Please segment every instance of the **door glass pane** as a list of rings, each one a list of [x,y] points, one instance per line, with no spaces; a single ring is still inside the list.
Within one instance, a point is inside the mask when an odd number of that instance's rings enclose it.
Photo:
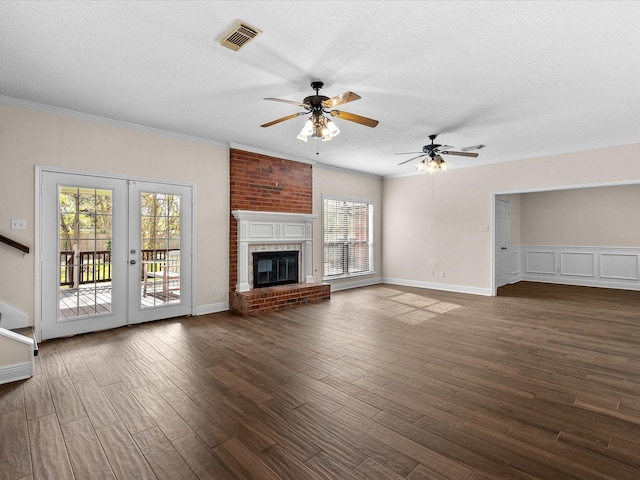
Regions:
[[[141,276],[141,286],[142,292],[140,304],[140,308],[147,308],[180,303],[180,295],[181,281],[180,276],[181,222],[181,195],[161,193],[140,192],[140,228],[142,269]]]
[[[112,198],[114,193],[110,190],[59,186],[58,195],[59,215],[59,299],[58,320],[62,321],[88,316],[112,312],[111,291],[111,275],[112,209]]]

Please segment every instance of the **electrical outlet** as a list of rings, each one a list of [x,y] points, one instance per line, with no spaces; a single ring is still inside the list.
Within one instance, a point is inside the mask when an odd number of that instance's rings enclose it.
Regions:
[[[434,277],[435,275],[435,270],[431,269],[433,270],[430,270],[430,276]]]
[[[11,219],[11,229],[14,230],[26,230],[26,220],[22,219]]]
[[[218,293],[218,288],[217,286],[213,286],[213,289],[212,290],[214,295],[217,295]]]
[[[443,271],[440,272],[440,277],[443,278],[445,277],[445,272]]]

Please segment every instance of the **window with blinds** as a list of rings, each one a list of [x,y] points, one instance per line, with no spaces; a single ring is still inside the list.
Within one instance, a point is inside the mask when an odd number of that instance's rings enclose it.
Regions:
[[[373,256],[372,233],[373,203],[364,201],[356,201],[335,197],[323,197],[323,278],[346,276],[356,274],[372,273],[373,267],[372,254]]]

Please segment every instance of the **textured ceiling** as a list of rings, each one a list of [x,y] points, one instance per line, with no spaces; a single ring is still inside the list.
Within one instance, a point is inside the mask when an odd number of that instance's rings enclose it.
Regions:
[[[478,159],[446,157],[453,168],[640,142],[640,2],[416,1],[146,1],[39,2],[0,1],[0,95],[206,139],[237,144],[383,176],[414,173],[416,161],[400,167],[397,152],[420,151],[431,133],[440,133],[439,142],[459,147],[486,143]],[[351,90],[363,98],[340,109],[380,120],[374,129],[335,118],[342,132],[330,142],[302,142],[295,139],[305,119],[301,117],[263,129],[259,125],[302,110],[295,106],[262,100],[267,96],[299,101],[312,93],[310,80],[323,80],[326,87],[320,92],[330,97]],[[264,32],[237,53],[218,45],[216,39],[239,18]]]

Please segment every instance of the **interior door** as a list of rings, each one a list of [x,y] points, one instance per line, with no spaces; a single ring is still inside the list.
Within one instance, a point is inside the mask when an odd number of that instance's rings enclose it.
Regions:
[[[496,288],[506,285],[509,281],[510,273],[510,202],[496,198],[495,233],[495,262]]]
[[[118,178],[46,171],[42,171],[39,208],[41,221],[40,238],[41,261],[40,282],[41,307],[40,316],[40,339],[61,337],[192,313],[192,196],[191,187],[148,182],[136,182]]]

